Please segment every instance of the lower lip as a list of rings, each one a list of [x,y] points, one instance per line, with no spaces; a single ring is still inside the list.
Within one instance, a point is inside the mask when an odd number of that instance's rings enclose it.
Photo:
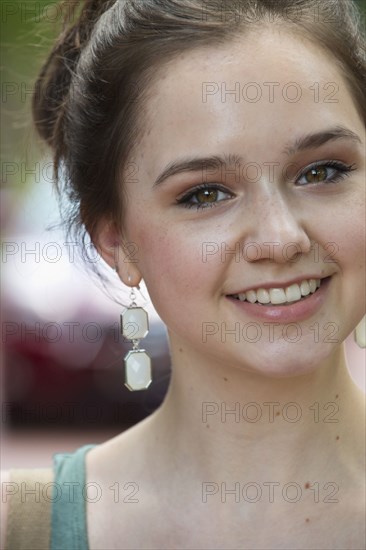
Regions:
[[[306,298],[292,304],[284,305],[260,305],[256,303],[253,304],[247,301],[241,302],[240,300],[227,296],[231,303],[235,305],[243,311],[249,316],[264,320],[275,321],[279,321],[285,323],[300,321],[307,319],[316,313],[324,304],[331,277],[328,277],[322,281],[320,286],[315,293],[310,295]]]

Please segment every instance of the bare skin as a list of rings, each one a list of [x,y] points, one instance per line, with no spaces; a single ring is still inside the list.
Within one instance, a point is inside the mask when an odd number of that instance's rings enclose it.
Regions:
[[[299,422],[291,423],[281,415],[272,421],[251,423],[242,419],[237,423],[233,415],[227,414],[225,423],[213,415],[206,423],[202,421],[202,396],[196,385],[198,381],[187,378],[179,383],[190,397],[190,406],[181,417],[180,398],[175,401],[171,390],[162,407],[140,424],[87,454],[88,479],[100,484],[104,497],[97,504],[87,504],[91,548],[362,548],[364,537],[364,394],[355,388],[344,365],[336,371],[332,360],[322,367],[322,372],[280,382],[268,379],[257,396],[257,403],[275,401],[283,403],[296,402],[301,408],[303,416]],[[314,402],[339,404],[339,412],[332,418],[340,421],[328,424],[325,411],[320,412],[319,423],[309,408]],[[241,403],[253,402],[252,390],[258,381],[255,375],[242,395]],[[237,380],[234,374],[226,383],[229,392],[235,388]],[[257,494],[253,484],[260,487],[261,497],[257,503],[250,502]],[[210,389],[206,394],[210,403],[219,398]],[[284,487],[290,482],[298,487],[283,493]],[[114,502],[117,481],[120,488],[118,503]],[[239,483],[237,500],[231,490]],[[275,482],[271,500],[269,482]],[[231,397],[226,402],[232,410],[234,403]],[[224,503],[225,486],[228,492]],[[355,417],[361,420],[356,426]]]
[[[113,483],[135,482],[137,503],[104,501],[88,506],[88,528],[92,548],[363,548],[365,535],[364,498],[365,397],[348,375],[342,342],[364,315],[364,213],[365,201],[364,125],[337,68],[317,48],[276,30],[216,49],[197,50],[178,59],[161,73],[149,101],[150,124],[132,159],[139,169],[139,183],[127,187],[129,199],[123,224],[126,241],[138,244],[138,263],[124,262],[122,242],[118,251],[118,269],[123,282],[136,285],[143,277],[155,306],[168,328],[172,360],[172,378],[167,397],[161,407],[145,421],[87,454],[88,479],[99,482],[108,494]],[[283,281],[315,273],[332,279],[321,309],[300,323],[302,336],[296,343],[287,341],[276,326],[272,341],[268,336],[255,343],[215,334],[203,340],[202,326],[209,320],[232,328],[235,322],[262,322],[232,307],[225,295],[261,282]],[[215,207],[199,210],[177,206],[175,200],[202,180],[202,172],[178,174],[153,187],[153,183],[168,163],[189,155],[206,156],[223,153],[239,153],[262,167],[269,162],[278,162],[280,167],[271,179],[264,170],[256,183],[214,176],[209,183],[223,183],[232,195],[218,195]],[[225,82],[231,91],[238,81],[254,82],[298,83],[303,91],[301,101],[234,101],[234,97],[208,96],[202,101],[202,83]],[[349,178],[333,184],[298,187],[281,179],[281,168],[288,161],[303,169],[317,161],[332,159],[358,166]],[[300,136],[340,125],[359,135],[359,142],[341,138],[288,157],[281,153],[286,145]],[[234,255],[209,257],[207,263],[202,260],[202,243],[223,242],[233,251],[236,243],[254,242],[261,246],[262,258],[235,261]],[[117,251],[109,246],[119,238],[107,222],[99,235],[105,259],[113,266]],[[338,85],[337,103],[316,102],[310,86],[318,81],[321,90],[330,82]],[[338,340],[334,343],[323,337],[314,341],[313,322],[336,324]],[[296,243],[297,254],[285,258],[281,252],[290,243]],[[297,488],[282,496],[287,483],[299,485],[301,495],[295,503]],[[327,261],[330,241],[338,246],[331,262]],[[270,259],[266,242],[279,242]],[[223,494],[239,484],[240,495]],[[248,421],[259,409],[263,415],[257,422]],[[224,411],[234,409],[237,402],[241,418]],[[258,484],[262,493],[258,502],[248,502],[255,497]],[[268,403],[277,403],[271,420]],[[312,249],[315,242],[320,253],[316,261]],[[271,501],[269,482],[276,483]],[[285,409],[288,403],[296,403],[296,410]],[[256,409],[245,409],[246,404],[255,402]]]
[[[172,361],[172,381],[162,406],[143,422],[86,454],[87,480],[101,484],[102,500],[86,506],[90,549],[197,548],[362,549],[365,541],[365,462],[365,397],[349,377],[342,343],[365,314],[365,243],[365,126],[336,65],[316,47],[277,30],[267,30],[219,48],[196,49],[162,70],[149,98],[147,130],[130,160],[138,167],[139,182],[127,185],[128,203],[123,221],[124,240],[137,244],[137,263],[126,262],[119,230],[107,221],[100,225],[98,244],[106,261],[114,268],[116,257],[121,281],[135,287],[143,277],[154,305],[168,328]],[[283,282],[312,275],[331,278],[322,307],[299,323],[302,338],[295,342],[283,336],[283,323],[275,327],[272,339],[264,322],[233,305],[227,295],[269,282]],[[185,208],[175,201],[202,181],[202,170],[173,176],[156,186],[152,185],[166,165],[182,157],[224,154],[243,154],[246,163],[257,163],[263,170],[255,182],[249,177],[211,176],[208,182],[220,184],[229,192],[218,196],[215,206],[203,209]],[[338,183],[307,184],[302,176],[316,161],[338,160],[357,169]],[[358,136],[359,140],[339,139],[286,156],[283,150],[302,136],[342,125]],[[258,103],[213,93],[202,100],[202,83],[226,83],[227,89],[233,89],[236,81],[260,83],[264,97]],[[235,324],[257,323],[263,334],[257,343],[218,332],[203,338],[203,327],[209,322],[232,329]],[[254,242],[261,248],[261,258],[212,255],[203,262],[202,243],[225,243],[230,250]],[[314,101],[314,83],[319,83],[322,94],[327,83],[337,83],[337,102]],[[301,87],[303,97],[295,103],[284,99],[281,92],[290,81]],[[313,334],[316,322],[322,331],[329,322],[338,332],[332,342],[321,332],[318,341]],[[279,83],[277,99],[269,101],[264,82]],[[283,169],[290,161],[298,168],[285,179]],[[259,487],[262,492],[258,502],[250,502]],[[239,418],[227,412],[239,404]],[[234,488],[239,484],[238,503],[235,494],[224,493]],[[328,243],[336,243],[330,263]],[[271,256],[267,243],[278,243]],[[277,163],[271,177],[267,163]],[[259,410],[262,416],[251,422]]]

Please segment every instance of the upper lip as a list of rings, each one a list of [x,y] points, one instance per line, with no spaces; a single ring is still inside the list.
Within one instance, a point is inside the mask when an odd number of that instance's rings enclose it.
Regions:
[[[295,278],[289,281],[284,282],[276,281],[269,282],[257,284],[250,286],[235,292],[228,295],[232,295],[244,293],[250,290],[269,289],[285,288],[294,284],[300,284],[303,280],[318,279],[324,279],[330,276],[323,276],[318,274],[316,275],[302,275]]]

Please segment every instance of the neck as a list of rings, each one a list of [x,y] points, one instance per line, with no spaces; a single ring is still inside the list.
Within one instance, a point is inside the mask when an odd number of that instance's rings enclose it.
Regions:
[[[310,373],[286,378],[275,378],[206,361],[195,353],[183,354],[173,340],[171,351],[173,364],[171,381],[167,395],[162,405],[150,418],[149,424],[153,426],[155,454],[157,440],[162,461],[168,456],[172,476],[187,474],[187,479],[217,480],[234,479],[259,479],[292,480],[305,477],[334,476],[336,470],[341,474],[347,462],[349,468],[357,467],[364,440],[355,427],[358,412],[363,419],[363,393],[351,379],[346,363],[344,347],[340,345],[326,360]],[[330,460],[333,467],[329,473]]]

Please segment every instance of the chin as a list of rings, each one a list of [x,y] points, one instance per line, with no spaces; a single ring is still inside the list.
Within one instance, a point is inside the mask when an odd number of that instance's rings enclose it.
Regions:
[[[272,348],[267,347],[260,351],[260,356],[256,356],[252,355],[246,363],[246,370],[250,370],[262,375],[274,378],[282,378],[307,375],[324,367],[336,355],[340,348],[339,344],[332,344],[318,343],[311,346],[304,347],[304,345],[299,346],[295,344],[289,345],[288,342],[285,346],[272,345]]]

